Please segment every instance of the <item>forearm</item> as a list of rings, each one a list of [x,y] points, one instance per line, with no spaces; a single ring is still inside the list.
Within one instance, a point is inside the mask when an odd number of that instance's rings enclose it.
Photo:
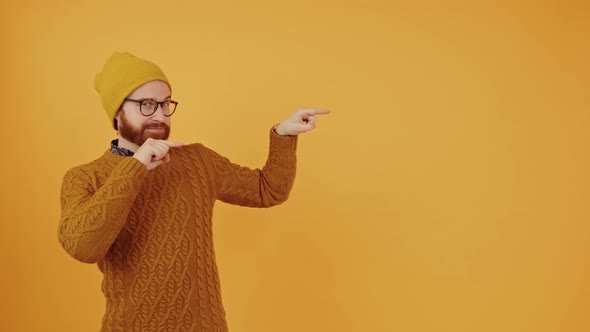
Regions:
[[[265,207],[274,206],[286,201],[294,183],[296,172],[296,150],[297,136],[287,137],[282,137],[273,131],[270,135],[270,143],[269,154],[266,162],[260,173],[260,206]]]
[[[62,188],[62,215],[58,231],[58,239],[66,251],[77,260],[90,263],[97,262],[105,256],[112,244],[116,239],[126,222],[128,214],[139,190],[143,179],[147,171],[144,165],[130,157],[115,167],[104,184],[95,191],[86,175],[79,172],[68,173],[64,179],[64,184]]]
[[[272,131],[270,135],[270,144],[268,158],[263,168],[254,170],[231,163],[227,159],[214,154],[212,159],[215,170],[215,179],[218,199],[231,204],[254,207],[268,207],[278,205],[287,199],[294,182],[296,170],[296,155],[297,137],[282,137]]]

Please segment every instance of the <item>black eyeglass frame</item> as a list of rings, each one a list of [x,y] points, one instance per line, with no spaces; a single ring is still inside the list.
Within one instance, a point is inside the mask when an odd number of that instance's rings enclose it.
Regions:
[[[174,106],[174,107],[168,115],[164,112],[161,113],[166,117],[171,117],[175,112],[177,108],[178,104],[178,102],[171,100],[166,100],[162,102],[159,102],[153,99],[149,98],[136,100],[136,99],[125,98],[124,101],[135,102],[139,104],[140,109],[140,113],[144,116],[150,116],[155,113],[158,109],[159,107],[163,110],[166,103],[175,105]],[[152,112],[148,114],[144,113],[142,109],[142,103],[146,101],[151,101],[157,104],[156,105],[156,106]]]

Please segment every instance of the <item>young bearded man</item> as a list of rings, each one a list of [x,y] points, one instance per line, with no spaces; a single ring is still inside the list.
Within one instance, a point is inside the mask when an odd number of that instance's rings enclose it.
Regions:
[[[237,165],[201,144],[185,144],[168,140],[171,118],[179,104],[172,99],[171,86],[163,71],[154,63],[127,53],[114,53],[95,79],[95,85],[111,123],[118,132],[118,139],[112,141],[110,148],[98,160],[70,169],[64,177],[61,194],[62,214],[58,229],[58,239],[69,255],[82,262],[96,263],[103,274],[102,290],[106,298],[106,311],[103,318],[101,331],[227,331],[212,237],[212,217],[215,200],[250,207],[269,207],[282,203],[287,199],[295,178],[297,136],[315,128],[316,116],[330,111],[311,109],[299,109],[270,130],[270,143],[268,159],[262,169],[251,169]]]

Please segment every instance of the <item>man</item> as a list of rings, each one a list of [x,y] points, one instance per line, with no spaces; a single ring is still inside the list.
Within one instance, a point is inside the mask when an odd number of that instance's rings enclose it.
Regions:
[[[64,177],[61,196],[62,214],[58,230],[58,238],[65,250],[76,259],[88,263],[97,263],[104,276],[102,288],[107,304],[101,331],[227,331],[212,240],[212,212],[215,200],[251,207],[269,207],[282,203],[287,199],[295,178],[297,135],[315,128],[316,115],[330,113],[324,110],[300,109],[270,130],[270,144],[268,160],[263,168],[254,170],[237,165],[200,144],[185,145],[168,140],[171,118],[178,103],[172,100],[170,84],[162,70],[155,64],[127,53],[114,53],[95,80],[95,85],[111,123],[118,132],[118,140],[111,141],[111,148],[97,160],[71,169]]]

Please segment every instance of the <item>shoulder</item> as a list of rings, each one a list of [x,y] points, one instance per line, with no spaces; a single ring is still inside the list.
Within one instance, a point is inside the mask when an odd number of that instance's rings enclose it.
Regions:
[[[64,177],[64,181],[71,179],[89,179],[94,178],[96,173],[99,173],[107,169],[107,163],[104,153],[102,156],[94,160],[87,163],[76,166],[71,168],[65,173]]]
[[[186,154],[199,155],[202,157],[208,158],[212,155],[217,153],[213,151],[213,150],[205,146],[204,144],[200,143],[194,143],[185,145],[178,147],[173,149],[172,152],[176,154]]]
[[[222,156],[210,148],[201,143],[192,143],[194,144],[189,144],[176,148],[172,150],[175,155],[178,156],[178,159],[186,161],[192,164],[199,165],[209,168],[223,168],[229,163],[228,159]],[[170,158],[176,159],[174,155]]]

